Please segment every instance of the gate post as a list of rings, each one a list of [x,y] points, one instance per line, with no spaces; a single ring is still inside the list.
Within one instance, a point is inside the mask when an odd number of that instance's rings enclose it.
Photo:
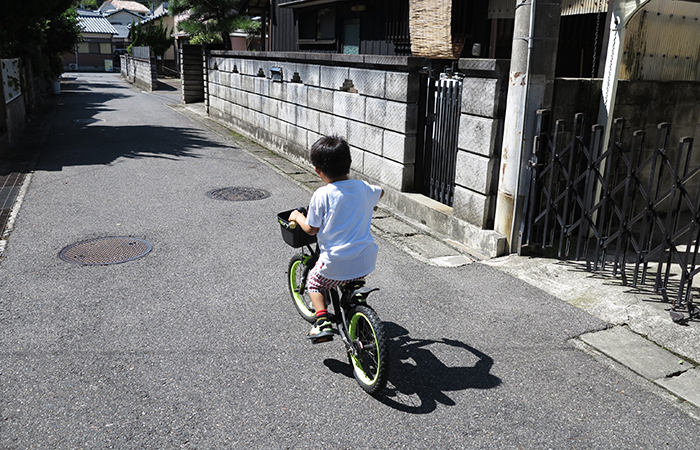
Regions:
[[[551,103],[561,12],[561,0],[550,0],[537,2],[536,0],[518,0],[515,12],[515,23],[502,151],[501,156],[501,166],[494,226],[495,230],[506,235],[511,252],[517,252],[520,245],[524,214],[522,210],[529,183],[525,173],[533,146],[537,110],[549,108]]]
[[[182,103],[195,103],[204,101],[204,83],[203,54],[202,45],[184,44],[181,49],[181,71],[180,69],[182,84]]]

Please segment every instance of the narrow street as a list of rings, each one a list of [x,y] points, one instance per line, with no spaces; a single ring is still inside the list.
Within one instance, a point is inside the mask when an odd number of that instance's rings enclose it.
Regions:
[[[0,449],[138,448],[259,449],[479,449],[696,448],[698,421],[648,386],[589,355],[571,342],[572,338],[608,327],[606,323],[491,265],[476,262],[458,267],[429,266],[378,235],[379,261],[367,284],[382,289],[369,298],[391,336],[389,385],[383,394],[373,398],[358,388],[340,342],[312,346],[305,337],[309,325],[296,313],[286,286],[285,270],[294,250],[283,243],[275,214],[308,203],[310,192],[255,155],[268,152],[236,136],[222,136],[176,111],[180,99],[175,91],[142,92],[112,73],[79,73],[66,80],[52,124],[0,262]],[[61,251],[74,244],[109,236],[151,244],[148,253],[117,265],[83,265],[58,258]],[[206,194],[227,187],[263,190],[270,196],[248,201],[225,201]]]

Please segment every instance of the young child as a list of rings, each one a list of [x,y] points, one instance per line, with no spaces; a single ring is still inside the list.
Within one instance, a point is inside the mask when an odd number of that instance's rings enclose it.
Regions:
[[[333,339],[333,335],[322,291],[353,281],[362,279],[375,269],[378,248],[370,232],[373,208],[384,194],[383,188],[358,180],[348,178],[351,162],[349,146],[343,138],[332,136],[321,138],[311,146],[310,159],[317,173],[326,185],[318,189],[312,196],[306,217],[299,211],[292,211],[288,220],[295,221],[308,235],[316,235],[320,251],[319,259],[308,275],[306,287],[316,312],[316,322],[307,336],[315,343]]]

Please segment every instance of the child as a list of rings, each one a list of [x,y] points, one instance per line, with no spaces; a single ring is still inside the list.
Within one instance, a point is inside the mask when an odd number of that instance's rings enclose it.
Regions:
[[[332,340],[333,335],[322,291],[363,278],[375,269],[378,248],[370,232],[370,226],[373,208],[384,194],[383,188],[358,180],[348,178],[351,162],[349,146],[343,138],[331,136],[321,138],[311,146],[310,159],[317,173],[326,185],[316,190],[311,199],[307,218],[299,211],[292,211],[288,220],[295,221],[308,235],[317,235],[320,254],[318,261],[308,275],[306,287],[316,312],[316,322],[307,337],[315,343]]]

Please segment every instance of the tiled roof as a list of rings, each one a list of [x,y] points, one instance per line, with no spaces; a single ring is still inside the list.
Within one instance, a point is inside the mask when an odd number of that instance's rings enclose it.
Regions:
[[[145,16],[129,10],[109,10],[111,11],[107,11],[103,12],[104,16],[108,18],[117,14],[122,13],[131,15],[140,20],[144,20]]]
[[[118,34],[113,37],[115,38],[119,38],[123,39],[128,38],[130,29],[130,25],[113,25],[116,30],[117,30]]]
[[[110,22],[98,11],[78,10],[79,20],[80,25],[84,33],[95,33],[116,35],[118,32]]]
[[[141,23],[148,23],[155,20],[159,19],[163,17],[169,16],[169,13],[167,10],[160,12],[151,16],[150,16],[142,21]]]

